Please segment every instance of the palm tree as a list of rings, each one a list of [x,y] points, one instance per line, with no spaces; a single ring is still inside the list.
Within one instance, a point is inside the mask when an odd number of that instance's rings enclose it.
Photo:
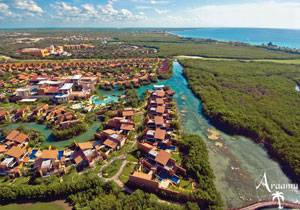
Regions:
[[[276,192],[272,194],[273,199],[271,200],[275,201],[273,200],[277,200],[278,204],[278,208],[280,209],[284,209],[283,208],[281,205],[281,201],[284,201],[284,193],[282,192],[276,191]]]

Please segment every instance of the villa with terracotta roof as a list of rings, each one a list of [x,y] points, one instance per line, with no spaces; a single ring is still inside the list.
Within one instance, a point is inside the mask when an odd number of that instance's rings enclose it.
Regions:
[[[25,148],[23,146],[23,148],[15,146],[13,146],[13,147],[7,150],[4,154],[4,159],[1,160],[0,167],[0,175],[10,175],[15,176],[20,175],[20,171],[18,169],[19,166],[22,165],[22,161],[25,156],[27,152]]]
[[[10,148],[10,147],[15,146],[23,147],[27,145],[29,141],[29,136],[17,130],[12,130],[6,137],[4,142],[2,143],[5,145]]]
[[[58,150],[43,150],[36,160],[35,161],[33,168],[37,175],[43,177],[48,176],[54,174],[60,173],[64,173],[64,166],[63,157],[60,156]]]
[[[173,145],[174,141],[172,135],[174,130],[171,125],[173,118],[169,111],[172,106],[172,99],[174,92],[168,88],[163,86],[157,86],[150,94],[147,106],[147,114],[145,124],[144,136],[137,144],[138,149],[142,152],[142,157],[140,160],[140,166],[139,170],[134,172],[129,178],[129,183],[130,183],[138,187],[147,188],[151,190],[167,189],[170,184],[174,185],[178,185],[182,177],[186,177],[186,170],[179,165],[172,157],[172,152],[177,149]]]
[[[96,160],[100,159],[101,157],[100,153],[97,151],[95,147],[93,142],[87,142],[83,143],[78,143],[76,144],[74,152],[71,155],[71,159],[72,161],[76,166],[78,170],[81,170],[87,167],[90,167],[94,162]]]
[[[126,119],[121,117],[115,117],[111,119],[107,122],[107,127],[111,128],[115,130],[121,130],[123,134],[126,134],[131,131],[134,130],[135,126],[134,122],[131,120]]]
[[[0,110],[0,122],[7,119],[9,115],[9,112],[8,112],[4,110]]]

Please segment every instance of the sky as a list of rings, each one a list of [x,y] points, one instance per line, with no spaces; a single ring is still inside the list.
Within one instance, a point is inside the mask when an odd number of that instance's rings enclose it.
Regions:
[[[241,27],[264,28],[283,28],[300,29],[300,0],[196,0],[0,0],[0,28],[55,27],[94,27],[98,28],[103,27],[173,27],[178,28],[185,27]]]

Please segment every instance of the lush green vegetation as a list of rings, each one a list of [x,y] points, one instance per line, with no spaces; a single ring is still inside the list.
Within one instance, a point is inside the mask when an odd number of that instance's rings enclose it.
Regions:
[[[122,172],[122,173],[119,178],[121,182],[122,181],[124,183],[125,183],[129,180],[129,176],[132,174],[136,167],[136,164],[130,162],[128,163],[127,163]]]
[[[161,39],[159,39],[157,34],[155,35],[155,39],[149,39],[149,37],[143,38],[143,34],[139,36],[139,40],[136,36],[131,39],[127,37],[127,42],[134,44],[138,44],[142,46],[154,47],[158,49],[160,56],[170,56],[187,55],[196,56],[211,57],[228,58],[251,59],[287,59],[300,58],[300,55],[281,51],[252,46],[244,44],[232,43],[227,43],[204,40],[194,39],[187,39],[171,36],[173,35],[161,35]],[[120,41],[125,38],[120,37]]]
[[[104,210],[109,210],[113,209],[118,210],[124,209],[133,210],[151,209],[174,210],[193,209],[197,209],[193,204],[189,203],[185,206],[178,206],[161,202],[158,202],[158,198],[152,194],[145,193],[139,190],[136,191],[130,195],[126,196],[121,190],[111,183],[107,183],[105,186],[101,187],[92,188],[86,191],[77,193],[71,196],[70,196],[69,200],[75,205],[74,209],[79,209]],[[189,207],[192,205],[194,208]]]
[[[113,176],[117,173],[121,166],[123,161],[118,159],[114,161],[108,166],[103,170],[103,176],[109,178]]]
[[[53,136],[54,136],[56,140],[63,140],[71,138],[74,136],[78,136],[79,135],[87,130],[88,126],[86,123],[81,122],[71,127],[64,129],[58,128],[54,128],[53,131]]]
[[[140,101],[136,90],[134,89],[128,89],[125,91],[126,99],[125,97],[126,106],[133,107],[138,107],[141,101]]]
[[[33,129],[26,128],[25,126],[21,126],[16,129],[17,130],[24,133],[28,135],[30,140],[29,143],[29,147],[36,147],[40,146],[44,141],[45,143],[45,136],[40,132]],[[7,136],[11,130],[12,129],[3,129],[2,132],[2,136]]]
[[[185,67],[185,74],[193,91],[202,99],[203,103],[204,112],[215,124],[229,132],[247,135],[260,142],[264,142],[270,153],[277,157],[285,167],[287,172],[291,173],[292,177],[299,180],[300,174],[300,109],[298,109],[300,102],[299,93],[295,91],[296,82],[300,74],[300,65],[279,64],[262,62],[219,61],[208,61],[193,59],[185,59],[180,61]]]
[[[64,208],[54,203],[33,203],[31,204],[11,204],[3,206],[0,206],[0,210],[42,210],[40,209],[47,210],[64,210]]]
[[[211,40],[199,40],[182,38],[162,32],[154,32],[162,29],[141,29],[140,31],[132,30],[133,31],[120,30],[114,31],[113,29],[109,31],[88,31],[84,30],[78,31],[67,30],[61,31],[57,31],[53,30],[49,31],[45,30],[39,31],[25,31],[32,34],[26,37],[38,38],[43,38],[39,41],[30,43],[18,43],[14,40],[23,36],[11,38],[10,36],[2,36],[0,43],[0,53],[14,58],[25,59],[40,59],[29,55],[22,55],[16,52],[20,49],[28,47],[48,47],[50,43],[57,45],[63,45],[67,42],[56,38],[58,36],[67,37],[74,36],[81,36],[89,39],[85,42],[95,45],[95,49],[77,50],[69,50],[73,55],[70,57],[50,57],[45,59],[50,59],[91,58],[121,58],[144,57],[187,55],[193,55],[210,57],[262,59],[266,58],[271,59],[289,59],[300,58],[300,54],[286,52],[275,48],[271,48],[250,46],[245,44],[216,42]],[[107,43],[102,43],[97,38],[108,38]],[[68,41],[67,44],[78,44],[83,41]],[[132,46],[141,46],[138,50]],[[156,54],[153,49],[160,51]],[[144,53],[145,49],[149,53]]]
[[[25,202],[32,201],[48,201],[60,199],[64,199],[67,196],[73,193],[78,192],[92,188],[102,184],[99,178],[95,175],[73,175],[81,178],[76,180],[76,182],[73,182],[73,177],[71,180],[63,182],[55,181],[50,182],[52,183],[47,184],[41,183],[43,184],[35,184],[31,185],[27,184],[14,184],[2,183],[0,190],[0,203],[3,204],[9,203],[27,201]]]
[[[130,195],[126,195],[121,189],[112,183],[103,183],[95,173],[89,173],[81,175],[75,174],[71,177],[60,183],[57,178],[48,183],[44,182],[38,183],[34,182],[33,185],[19,184],[16,183],[12,184],[3,184],[0,189],[0,203],[5,204],[17,202],[42,201],[50,201],[67,198],[67,201],[74,205],[74,209],[91,209],[95,210],[106,209],[155,209],[160,208],[168,210],[175,209],[181,210],[182,209],[197,209],[192,203],[188,203],[186,207],[184,207],[168,204],[158,202],[158,198],[151,194],[145,193],[141,191],[137,191]],[[11,207],[13,210],[15,205],[11,205],[7,207]]]
[[[188,176],[197,181],[198,187],[193,191],[192,196],[196,201],[197,199],[199,205],[201,209],[222,209],[223,203],[220,194],[218,193],[214,184],[214,175],[212,170],[210,167],[206,145],[202,139],[196,135],[188,135],[183,137],[182,145],[180,149],[183,154],[183,158],[182,162],[183,166],[187,169]]]

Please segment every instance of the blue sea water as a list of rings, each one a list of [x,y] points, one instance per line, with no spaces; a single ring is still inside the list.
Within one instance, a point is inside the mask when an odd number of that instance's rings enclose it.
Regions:
[[[201,28],[197,29],[182,29],[171,31],[170,32],[179,36],[187,38],[200,38],[217,40],[222,41],[231,41],[242,42],[254,45],[266,44],[270,42],[279,46],[284,47],[295,48],[300,49],[300,30],[282,29],[266,29],[244,28]]]

